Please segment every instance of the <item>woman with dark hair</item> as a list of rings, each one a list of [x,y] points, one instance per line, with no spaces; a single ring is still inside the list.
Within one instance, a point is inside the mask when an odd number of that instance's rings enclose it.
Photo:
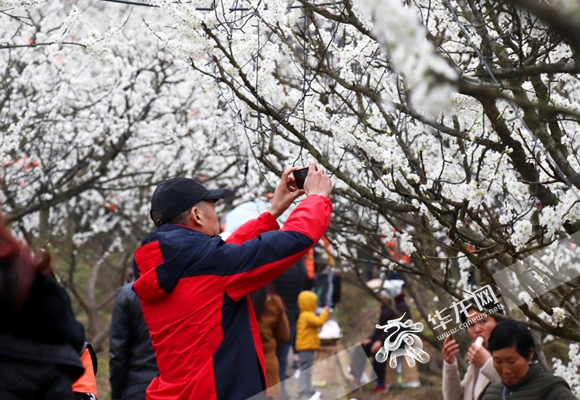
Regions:
[[[498,324],[491,333],[488,345],[488,349],[492,355],[494,366],[501,378],[501,383],[494,384],[489,387],[482,400],[576,400],[577,398],[571,393],[570,388],[564,379],[555,376],[541,368],[536,362],[535,347],[533,337],[528,327],[519,321],[505,320]]]
[[[279,368],[278,360],[276,354],[276,349],[277,345],[287,342],[290,337],[290,328],[282,300],[275,291],[274,287],[271,283],[249,294],[250,296],[258,322],[264,355],[267,379],[268,391],[269,398],[274,399],[281,398],[282,394],[280,385]]]
[[[84,372],[79,356],[84,344],[84,329],[75,319],[68,294],[55,280],[50,267],[50,258],[48,253],[35,253],[28,247],[16,240],[7,230],[0,214],[0,389],[0,400],[66,400],[73,399],[72,383]]]
[[[501,306],[493,301],[485,305],[485,309],[481,310],[473,304],[469,304],[464,313],[460,315],[463,323],[472,342],[467,354],[469,366],[462,380],[460,376],[456,356],[459,352],[459,345],[450,335],[445,339],[443,349],[443,359],[444,357],[442,388],[444,400],[476,400],[481,398],[489,384],[500,382],[500,378],[493,366],[491,355],[486,348],[490,334],[497,324],[496,320],[487,310],[501,310]]]

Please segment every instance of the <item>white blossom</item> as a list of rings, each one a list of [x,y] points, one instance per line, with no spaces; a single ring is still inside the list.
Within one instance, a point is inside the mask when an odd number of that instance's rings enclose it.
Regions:
[[[553,313],[551,317],[552,323],[552,324],[556,326],[562,326],[563,324],[564,319],[566,318],[566,314],[565,310],[559,307],[555,307],[552,309]]]
[[[513,230],[514,232],[511,238],[512,243],[518,248],[523,247],[528,241],[531,237],[533,233],[533,227],[532,223],[528,220],[520,220],[514,224]]]
[[[560,359],[554,358],[552,359],[554,372],[554,375],[559,376],[565,379],[572,389],[572,393],[576,396],[580,396],[580,356],[578,343],[571,343],[569,347],[568,357],[569,361],[567,365],[564,365]]]

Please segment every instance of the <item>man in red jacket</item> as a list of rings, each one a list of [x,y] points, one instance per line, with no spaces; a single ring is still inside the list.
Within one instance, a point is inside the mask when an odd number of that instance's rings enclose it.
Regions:
[[[219,224],[214,202],[231,194],[228,189],[210,190],[192,179],[176,178],[165,181],[155,190],[152,200],[151,217],[159,229],[148,238],[148,242],[135,252],[136,280],[134,288],[142,303],[143,313],[149,329],[159,368],[160,375],[153,380],[147,391],[147,400],[189,399],[220,400],[245,400],[265,390],[266,382],[262,347],[257,323],[248,294],[270,282],[304,255],[324,234],[329,224],[332,207],[329,199],[332,183],[312,162],[303,190],[298,190],[290,174],[295,168],[285,171],[277,188],[269,211],[241,226],[224,242],[219,236]],[[295,199],[304,193],[308,196],[293,210],[281,230],[276,220],[292,203]]]

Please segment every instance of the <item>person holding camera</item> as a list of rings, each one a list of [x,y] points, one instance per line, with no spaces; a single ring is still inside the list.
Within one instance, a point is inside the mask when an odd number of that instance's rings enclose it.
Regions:
[[[330,179],[311,162],[303,190],[297,188],[294,178],[289,175],[295,168],[284,172],[275,192],[270,209],[257,218],[241,226],[224,242],[219,235],[219,224],[214,202],[233,193],[227,189],[209,190],[197,181],[185,178],[169,179],[158,186],[153,195],[150,215],[159,229],[148,238],[147,243],[135,251],[136,280],[133,287],[141,301],[144,317],[149,329],[158,364],[160,375],[152,381],[147,391],[147,399],[194,399],[245,400],[263,391],[267,387],[263,353],[257,321],[248,294],[267,284],[301,258],[324,234],[329,224],[332,207],[329,198],[332,186]],[[294,210],[280,230],[276,219],[302,194],[308,195]]]

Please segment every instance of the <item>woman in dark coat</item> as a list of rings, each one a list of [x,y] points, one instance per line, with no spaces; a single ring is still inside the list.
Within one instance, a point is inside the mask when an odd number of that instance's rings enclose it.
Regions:
[[[490,385],[483,396],[483,400],[575,400],[578,398],[572,394],[569,386],[564,379],[557,377],[541,368],[536,362],[534,340],[529,328],[520,322],[510,320],[506,320],[497,324],[490,336],[488,342],[488,350],[492,356],[494,366],[503,382]]]
[[[8,231],[0,218],[0,400],[66,400],[73,399],[72,384],[84,371],[79,355],[84,345],[84,331],[82,325],[75,319],[68,294],[56,281],[50,267],[50,258],[48,253],[35,253],[28,247],[19,242]]]

